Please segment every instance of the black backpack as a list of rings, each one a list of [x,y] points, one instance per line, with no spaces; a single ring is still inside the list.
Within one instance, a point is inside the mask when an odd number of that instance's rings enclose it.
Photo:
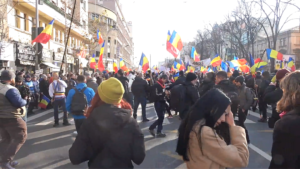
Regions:
[[[87,87],[83,88],[80,92],[77,88],[73,88],[75,91],[75,93],[72,98],[71,107],[71,113],[75,115],[83,115],[84,112],[87,107],[88,104],[86,96],[84,93],[84,91],[85,91]]]
[[[230,92],[225,92],[225,93],[230,99],[233,104],[238,104],[239,102],[239,100],[238,93],[234,91],[228,91]]]
[[[182,84],[179,84],[171,88],[170,93],[171,93],[170,100],[170,108],[175,111],[178,112],[182,111],[185,107],[184,108],[185,104],[186,90],[186,86]]]

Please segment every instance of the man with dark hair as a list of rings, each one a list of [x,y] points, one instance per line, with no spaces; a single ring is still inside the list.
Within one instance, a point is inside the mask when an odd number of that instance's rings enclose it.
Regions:
[[[87,73],[86,71],[85,76],[87,80],[86,81],[87,87],[92,88],[96,94],[99,84],[98,86],[97,81],[95,77],[91,77],[93,76],[88,72]]]
[[[217,85],[220,81],[221,81],[226,79],[226,81],[228,77],[226,72],[224,71],[220,71],[216,73],[216,81],[215,81]]]
[[[163,133],[162,133],[164,117],[165,113],[166,106],[165,95],[165,84],[168,79],[167,75],[163,74],[159,77],[159,80],[152,86],[152,90],[154,90],[150,92],[155,92],[155,98],[154,105],[156,113],[158,117],[158,118],[149,128],[150,134],[155,137],[164,137],[167,135]],[[154,129],[156,128],[157,126],[157,134],[155,135]]]
[[[129,103],[132,105],[132,100],[130,98],[129,94],[129,90],[128,86],[129,80],[127,77],[124,77],[124,71],[121,69],[119,69],[117,73],[117,79],[121,82],[123,86],[125,91],[123,96],[123,100],[124,99]]]
[[[80,74],[77,78],[78,85],[69,91],[69,95],[67,96],[66,107],[67,111],[73,116],[77,133],[78,133],[80,128],[82,124],[85,120],[86,118],[84,115],[85,110],[90,106],[91,101],[93,98],[95,94],[94,90],[92,88],[88,87],[87,86],[85,76],[81,75]]]
[[[14,157],[26,140],[27,136],[27,128],[26,124],[22,118],[26,115],[26,110],[25,106],[27,102],[26,101],[27,98],[22,98],[18,89],[14,87],[15,79],[15,75],[12,71],[6,70],[1,71],[0,96],[0,139],[1,137],[0,144],[0,168],[7,169],[12,169],[19,163],[13,160]]]

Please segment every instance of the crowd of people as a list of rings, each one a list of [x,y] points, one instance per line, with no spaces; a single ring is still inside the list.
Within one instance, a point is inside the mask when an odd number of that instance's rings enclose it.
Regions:
[[[51,100],[47,107],[49,109],[54,108],[54,127],[59,126],[59,112],[63,111],[63,126],[70,126],[68,114],[73,117],[77,134],[76,138],[69,151],[69,157],[73,165],[88,161],[89,168],[133,168],[132,162],[138,165],[142,163],[146,155],[145,151],[144,136],[137,122],[137,110],[141,103],[142,122],[148,122],[146,104],[153,103],[157,118],[149,127],[149,132],[153,137],[158,138],[167,136],[163,131],[163,123],[166,112],[169,119],[178,114],[181,121],[178,131],[178,139],[176,151],[183,159],[189,169],[200,168],[240,168],[248,166],[250,137],[245,125],[245,121],[249,111],[258,111],[262,117],[257,122],[268,122],[269,127],[274,129],[274,133],[270,168],[300,168],[298,145],[299,138],[297,131],[300,120],[299,112],[300,100],[300,73],[283,69],[271,74],[267,71],[250,74],[243,74],[237,70],[232,73],[222,71],[216,72],[209,72],[205,74],[179,71],[179,77],[173,72],[145,73],[132,71],[126,73],[121,69],[115,73],[102,72],[93,74],[87,73],[81,75],[69,74],[65,76],[54,73],[47,75],[42,74],[38,77],[20,72],[15,73],[5,70],[1,72],[0,95],[0,166],[4,169],[12,169],[19,164],[12,159],[27,139],[27,126],[22,118],[28,113],[34,113],[33,109],[37,107],[43,95]],[[272,115],[268,119],[267,114],[268,104],[272,109]],[[238,116],[237,122],[233,119]],[[174,109],[175,115],[170,111]]]

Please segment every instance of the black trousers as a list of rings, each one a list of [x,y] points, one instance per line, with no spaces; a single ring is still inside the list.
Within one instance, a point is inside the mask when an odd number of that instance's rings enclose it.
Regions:
[[[78,134],[80,130],[80,128],[81,126],[86,119],[74,119],[75,127]]]
[[[249,145],[250,141],[249,137],[248,132],[244,123],[246,120],[248,114],[248,110],[245,110],[245,112],[242,111],[242,109],[239,109],[238,114],[238,125],[244,128],[246,133],[246,138]]]
[[[165,112],[165,106],[166,108],[165,104],[167,103],[159,102],[155,102],[154,104],[156,113],[158,117],[158,119],[148,128],[151,130],[155,129],[157,126],[157,133],[161,133],[161,132],[163,128],[163,124]]]
[[[259,110],[262,115],[263,118],[266,119],[267,119],[267,104],[266,103],[261,100],[263,99],[260,99],[259,102]]]

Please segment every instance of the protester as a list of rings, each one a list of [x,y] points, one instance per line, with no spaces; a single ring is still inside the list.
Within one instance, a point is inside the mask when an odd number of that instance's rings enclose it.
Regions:
[[[95,94],[97,91],[97,89],[99,85],[98,86],[96,78],[92,77],[90,73],[88,72],[85,73],[86,79],[86,83],[87,87],[92,88],[94,91]]]
[[[41,98],[44,96],[45,96],[50,99],[49,90],[49,83],[47,79],[47,76],[46,75],[42,75],[41,78],[39,85]],[[50,108],[51,107],[51,103],[48,103],[47,108]]]
[[[20,75],[16,77],[15,80],[15,86],[19,91],[23,100],[24,98],[27,102],[28,104],[29,102],[29,100],[28,100],[30,97],[30,91],[29,87],[25,84],[24,85],[24,80],[22,76]]]
[[[247,143],[250,144],[250,139],[249,137],[248,132],[244,123],[247,117],[248,113],[248,111],[254,99],[249,88],[247,88],[245,84],[245,80],[243,76],[239,76],[235,78],[235,83],[238,89],[239,106],[238,111],[238,125],[244,128],[246,132]]]
[[[130,104],[123,100],[122,99],[124,92],[123,84],[115,78],[110,78],[107,80],[102,82],[98,88],[98,91],[93,99],[90,107],[87,112],[87,120],[82,125],[75,141],[69,151],[69,157],[72,164],[79,164],[88,160],[88,168],[108,168],[112,169],[119,168],[134,168],[132,162],[138,165],[142,163],[145,157],[145,153],[144,136],[137,123],[131,116],[132,110]]]
[[[259,86],[258,87],[258,92],[259,106],[259,110],[262,116],[261,119],[258,120],[258,122],[266,122],[267,118],[267,105],[264,100],[265,94],[264,96],[266,88],[269,86],[270,82],[270,75],[268,71],[264,71],[262,74],[262,80]]]
[[[154,106],[158,119],[149,127],[149,131],[152,136],[155,137],[164,137],[167,135],[163,133],[162,132],[163,127],[162,125],[164,120],[165,110],[166,108],[165,103],[166,105],[165,96],[165,91],[164,93],[165,88],[165,84],[168,78],[167,75],[163,74],[164,75],[161,75],[158,81],[152,87],[152,89],[155,93],[156,98],[155,96]],[[157,133],[155,134],[154,130],[157,126]]]
[[[236,86],[230,81],[229,81],[227,77],[227,73],[224,71],[218,71],[216,75],[216,84],[215,88],[222,90],[231,100],[231,110],[234,116],[234,118],[237,114],[238,104],[239,104],[238,93]]]
[[[195,73],[193,73],[189,72],[186,77],[185,88],[186,86],[186,92],[184,100],[185,100],[185,104],[184,109],[180,112],[179,113],[180,118],[183,119],[184,119],[189,109],[198,99],[200,97],[197,88],[195,86],[197,81],[197,77]]]
[[[129,80],[128,84],[129,96],[130,102],[128,103],[130,103],[133,108],[134,106],[134,97],[132,91],[132,86],[134,79],[135,81],[136,75],[135,77],[134,72],[130,71],[128,77]]]
[[[143,74],[141,73],[139,73],[133,82],[131,88],[131,90],[134,96],[134,107],[133,118],[136,119],[137,117],[137,111],[139,104],[141,104],[142,110],[142,118],[143,122],[145,122],[149,121],[146,116],[146,110],[147,98],[147,94],[149,90],[149,88],[148,84],[146,80],[142,79]]]
[[[33,75],[32,75],[31,79],[33,83],[35,90],[35,92],[34,97],[35,95],[34,99],[35,98],[34,102],[34,106],[37,108],[38,108],[38,104],[40,99],[39,100],[40,94],[39,81],[37,80],[37,76]]]
[[[290,73],[290,71],[286,69],[282,69],[282,70],[277,71],[276,76],[276,83],[274,84],[270,84],[266,89],[264,95],[264,101],[266,104],[270,104],[272,107],[272,114],[268,121],[268,124],[270,128],[274,128],[274,123],[275,125],[276,121],[280,119],[279,113],[282,113],[276,111],[276,105],[278,101],[282,98],[283,92],[281,88],[280,87],[280,83],[281,81],[286,75]]]
[[[12,169],[19,164],[17,161],[13,161],[14,157],[19,150],[25,142],[27,137],[27,129],[26,122],[22,119],[26,114],[26,110],[25,106],[27,102],[26,101],[27,98],[22,98],[18,89],[14,87],[15,79],[15,75],[12,71],[4,70],[1,72],[0,95],[0,108],[1,106],[0,113],[0,168],[5,169]]]
[[[69,113],[71,113],[74,119],[76,130],[78,134],[79,131],[81,126],[85,120],[86,119],[84,115],[84,113],[90,104],[93,97],[94,97],[95,93],[93,89],[87,86],[87,84],[85,84],[85,77],[81,75],[80,74],[77,78],[77,81],[78,83],[75,88],[70,90],[66,101],[66,108]]]
[[[54,123],[53,127],[57,127],[59,126],[59,122],[58,111],[59,106],[61,106],[64,114],[63,117],[63,125],[66,126],[70,125],[68,118],[66,107],[66,102],[65,97],[66,99],[65,93],[67,85],[64,81],[60,80],[59,79],[58,73],[53,73],[53,81],[49,86],[49,94],[52,99],[52,103],[54,108]]]
[[[234,70],[232,75],[230,76],[229,81],[232,81],[230,82],[234,83],[236,76],[237,78],[240,74],[238,70]]]
[[[121,69],[119,69],[117,73],[117,78],[122,84],[125,91],[124,95],[123,96],[123,97],[126,101],[132,105],[132,101],[130,96],[129,95],[129,90],[128,85],[129,81],[127,77],[124,76],[124,71]]]
[[[31,77],[29,74],[25,76],[25,84],[29,87],[30,91],[30,95],[28,106],[28,112],[26,113],[31,114],[33,113],[33,111],[35,104],[37,90],[36,87],[32,81]]]
[[[276,122],[273,134],[272,157],[269,168],[271,169],[284,168],[299,168],[300,161],[299,156],[299,145],[300,139],[299,135],[300,123],[300,85],[299,87],[300,81],[300,72],[296,71],[287,75],[282,79],[280,83],[280,87],[283,91],[283,95],[277,104],[277,112],[287,112],[281,119]]]
[[[65,95],[67,96],[69,91],[73,88],[76,87],[77,84],[76,79],[76,75],[74,74],[70,74],[69,78],[70,76],[70,79],[68,81],[67,86],[65,90]]]
[[[199,99],[191,109],[190,113],[188,115],[182,122],[179,128],[179,135],[176,152],[183,157],[188,169],[195,169],[202,168],[200,169],[229,168],[242,168],[248,166],[249,156],[249,152],[247,146],[245,135],[245,130],[241,127],[235,126],[234,119],[230,106],[230,100],[224,93],[217,89],[212,89]],[[229,126],[230,133],[223,133],[223,126]],[[230,144],[225,141],[224,138],[230,138]]]
[[[200,97],[201,97],[207,92],[214,87],[215,83],[215,74],[214,72],[211,72],[207,73],[205,78],[204,79],[202,84],[200,85],[199,90]]]

